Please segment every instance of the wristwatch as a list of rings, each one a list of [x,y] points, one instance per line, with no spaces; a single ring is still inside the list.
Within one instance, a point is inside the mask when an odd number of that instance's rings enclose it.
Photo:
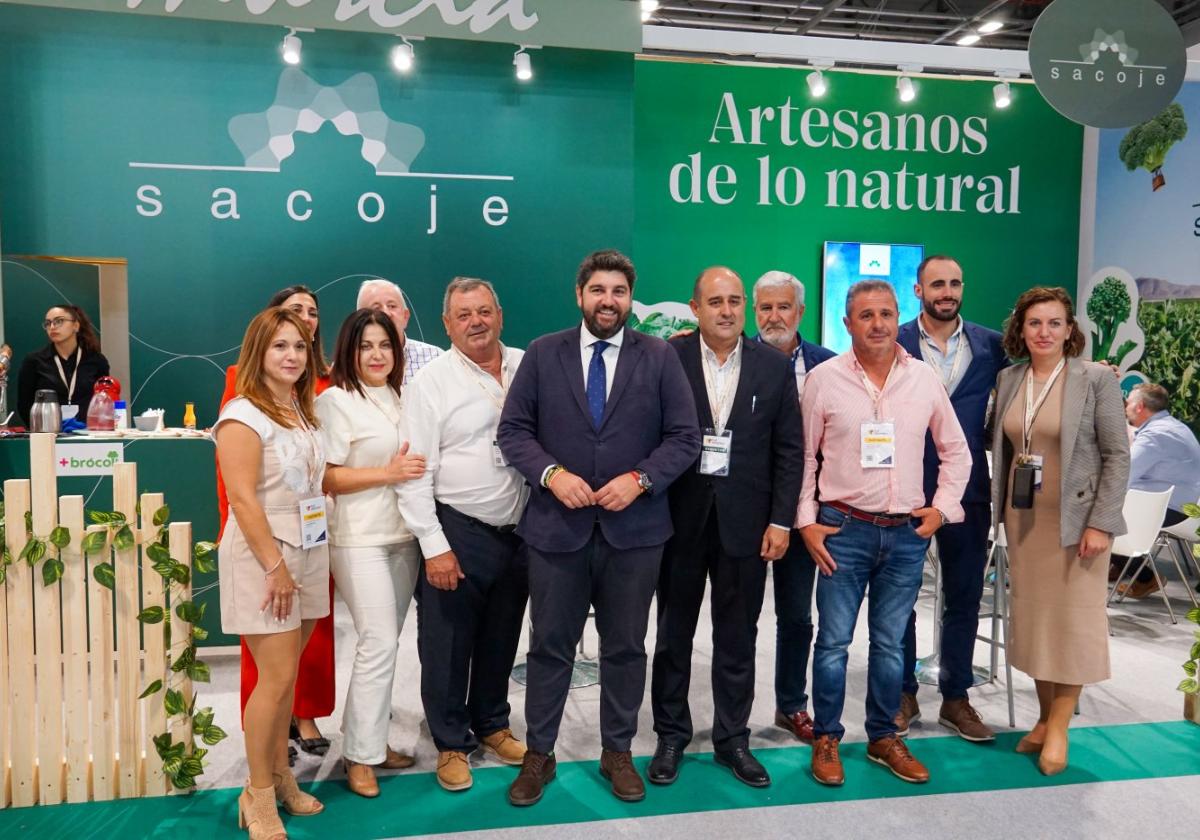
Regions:
[[[939,509],[934,508],[939,513],[940,519],[940,525],[945,527],[948,523],[948,519],[945,513]]]
[[[644,493],[648,494],[652,492],[653,484],[648,474],[643,470],[638,469],[633,471],[636,477],[638,484],[642,491]]]

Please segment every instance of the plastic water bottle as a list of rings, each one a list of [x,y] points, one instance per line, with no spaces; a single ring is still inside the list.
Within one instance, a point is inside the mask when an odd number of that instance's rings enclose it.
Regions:
[[[128,415],[126,402],[122,400],[116,400],[114,404],[114,425],[116,429],[125,429],[129,428]]]
[[[88,407],[87,420],[87,430],[92,431],[112,431],[115,427],[115,406],[112,398],[107,390],[98,389],[93,395]]]

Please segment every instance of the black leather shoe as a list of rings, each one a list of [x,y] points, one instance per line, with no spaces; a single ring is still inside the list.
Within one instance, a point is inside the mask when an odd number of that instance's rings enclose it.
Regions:
[[[715,763],[728,767],[739,780],[752,787],[765,787],[770,785],[771,781],[766,770],[751,753],[748,748],[738,747],[731,750],[721,751],[716,751],[714,755]]]
[[[680,748],[670,745],[660,740],[653,757],[647,768],[647,777],[650,782],[657,785],[668,785],[676,781],[678,777],[678,769],[684,755]]]

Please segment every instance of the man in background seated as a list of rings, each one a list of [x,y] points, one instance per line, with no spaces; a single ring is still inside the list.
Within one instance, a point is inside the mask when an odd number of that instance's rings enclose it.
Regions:
[[[419,369],[443,352],[439,347],[406,336],[406,329],[411,313],[406,304],[402,289],[393,282],[380,278],[363,281],[358,292],[356,309],[369,308],[383,311],[393,322],[404,341],[404,357],[405,371],[402,385],[407,385]]]
[[[1135,386],[1126,401],[1125,414],[1135,431],[1130,450],[1131,458],[1129,488],[1154,492],[1174,487],[1163,522],[1164,528],[1184,521],[1187,517],[1182,511],[1183,504],[1200,502],[1200,443],[1189,427],[1168,413],[1169,392],[1162,385],[1146,383]],[[1148,562],[1134,581],[1121,585],[1119,592],[1134,598],[1143,598],[1157,591],[1161,587]],[[1109,581],[1115,581],[1128,558],[1124,556],[1112,554]]]

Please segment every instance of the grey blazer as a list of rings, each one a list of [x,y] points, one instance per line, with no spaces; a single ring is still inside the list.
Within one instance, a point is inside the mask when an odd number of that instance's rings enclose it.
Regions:
[[[1078,544],[1086,526],[1116,535],[1127,533],[1122,511],[1127,489],[1130,459],[1122,393],[1116,376],[1106,366],[1073,358],[1068,361],[1062,407],[1061,496],[1061,546],[1066,547]],[[992,506],[994,523],[1003,523],[1010,469],[1015,453],[1003,432],[1003,419],[1012,402],[1020,395],[1029,367],[1027,361],[1005,369],[998,375],[993,424]]]

